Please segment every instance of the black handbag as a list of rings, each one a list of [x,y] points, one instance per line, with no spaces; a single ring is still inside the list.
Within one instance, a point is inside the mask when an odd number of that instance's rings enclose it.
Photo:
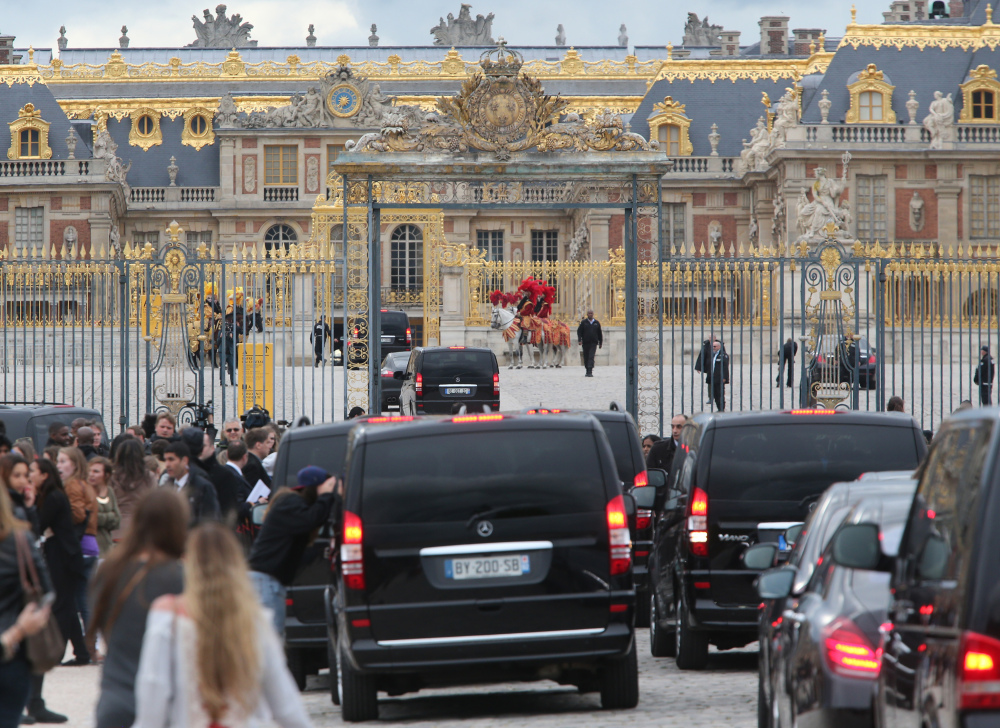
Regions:
[[[24,642],[28,659],[35,674],[43,674],[61,663],[65,652],[66,644],[55,618],[51,614],[45,625],[38,633],[25,637]],[[15,535],[18,563],[25,604],[36,603],[40,604],[44,595],[44,590],[31,554],[30,546],[24,533],[19,531]]]

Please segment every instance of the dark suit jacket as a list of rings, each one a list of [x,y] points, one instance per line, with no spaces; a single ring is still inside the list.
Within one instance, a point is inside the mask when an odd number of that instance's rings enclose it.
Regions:
[[[215,489],[222,519],[226,521],[234,515],[238,517],[248,510],[246,500],[253,488],[236,469],[225,464],[221,464],[213,457],[205,461],[201,461]]]
[[[974,379],[974,384],[985,385],[989,385],[993,383],[995,376],[995,368],[991,355],[986,355],[981,359],[976,371]]]
[[[269,488],[273,488],[272,479],[267,473],[260,458],[250,451],[247,463],[243,470],[243,476],[253,489],[258,480],[262,480]]]
[[[780,353],[780,361],[784,361],[794,359],[794,357],[797,353],[798,347],[797,342],[793,341],[791,342],[785,342],[782,346]]]
[[[591,323],[585,317],[578,327],[577,334],[578,342],[582,345],[603,345],[603,336],[600,323],[596,319]]]
[[[192,526],[204,521],[218,520],[220,516],[219,504],[214,486],[200,467],[194,465],[189,468],[188,480],[180,492],[188,501],[190,508],[191,522]]]
[[[669,472],[676,449],[676,443],[670,436],[653,444],[647,457],[647,467],[661,469]]]
[[[729,380],[729,356],[724,350],[720,350],[718,359],[714,359],[714,354],[705,361],[705,375],[707,383],[712,383],[713,377],[718,385]]]
[[[710,361],[712,353],[712,344],[711,340],[707,339],[703,341],[702,347],[695,364],[695,371],[702,372],[708,372],[708,362]]]

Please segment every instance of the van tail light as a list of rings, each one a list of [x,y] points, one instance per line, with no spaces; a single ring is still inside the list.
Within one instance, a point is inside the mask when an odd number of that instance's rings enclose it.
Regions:
[[[361,518],[352,512],[344,510],[343,537],[341,548],[341,565],[345,586],[350,589],[361,590],[365,589],[365,584],[362,541],[363,537],[363,530]]]
[[[493,377],[493,397],[499,397],[500,393],[499,374],[494,372]]]
[[[688,535],[691,551],[695,556],[708,557],[708,530],[707,526],[708,498],[707,493],[702,489],[695,486],[689,505],[687,524]]]
[[[412,331],[410,327],[406,327],[406,342],[408,346],[412,345]]]
[[[647,471],[643,470],[636,474],[634,478],[633,487],[644,487],[648,485],[648,475]]]
[[[653,511],[646,509],[637,509],[637,514],[636,529],[646,529],[651,527]]]
[[[1000,640],[995,638],[968,631],[962,634],[959,658],[959,684],[960,710],[993,709],[1000,708]]]
[[[882,650],[874,647],[862,631],[849,619],[838,619],[823,630],[825,657],[830,668],[839,675],[849,677],[875,680],[879,676]]]
[[[869,355],[868,360],[868,364],[873,365],[877,363],[876,355],[873,353]]]
[[[415,396],[422,397],[423,391],[423,381],[422,373],[417,372],[415,376]]]
[[[626,574],[631,569],[631,539],[628,526],[623,496],[618,495],[608,502],[606,510],[609,538],[610,575]]]

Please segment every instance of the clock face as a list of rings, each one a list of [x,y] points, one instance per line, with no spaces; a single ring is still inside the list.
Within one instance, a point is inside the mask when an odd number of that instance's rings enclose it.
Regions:
[[[350,84],[339,84],[332,89],[327,100],[327,105],[330,112],[335,116],[345,118],[353,116],[359,111],[361,103],[360,95],[356,87]]]

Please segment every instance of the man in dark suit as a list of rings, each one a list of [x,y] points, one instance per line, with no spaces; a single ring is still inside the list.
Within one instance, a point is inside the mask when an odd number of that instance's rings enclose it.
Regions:
[[[191,528],[201,522],[219,520],[219,507],[214,487],[199,466],[191,466],[191,454],[187,445],[181,441],[170,443],[164,453],[165,469],[168,477],[162,487],[173,487],[188,501],[190,509]]]
[[[269,427],[259,427],[249,430],[246,434],[244,440],[249,451],[248,460],[242,471],[244,477],[251,487],[255,487],[258,480],[263,481],[268,488],[272,488],[272,479],[267,473],[261,461],[270,454],[275,444],[274,432]]]
[[[603,347],[603,337],[601,325],[594,317],[594,310],[588,310],[586,318],[581,321],[577,331],[578,343],[582,347],[586,371],[585,377],[593,377],[594,361],[596,350]]]
[[[793,387],[794,358],[797,353],[798,345],[790,336],[782,346],[779,352],[779,367],[775,385],[780,388],[783,369],[787,366],[787,385],[789,388]]]
[[[984,406],[988,406],[992,405],[992,388],[995,375],[995,366],[987,345],[983,345],[980,350],[981,356],[974,378],[974,383],[979,385],[980,395],[980,404]]]
[[[678,446],[682,430],[687,421],[686,415],[678,414],[673,417],[670,424],[671,428],[671,436],[660,440],[653,444],[647,457],[647,467],[660,469],[669,472],[671,467],[673,458]]]
[[[253,488],[243,476],[239,466],[245,463],[248,452],[244,442],[234,442],[227,447],[227,464],[222,464],[217,460],[214,447],[210,450],[207,445],[200,463],[215,488],[222,519],[228,525],[235,525],[239,518],[249,514],[250,506],[246,500]],[[237,454],[235,463],[231,454],[235,450]]]
[[[721,412],[725,410],[725,385],[729,383],[729,357],[722,347],[721,342],[717,339],[712,342],[713,352],[706,369],[706,381],[717,410]]]
[[[326,321],[325,316],[321,316],[320,320],[315,324],[310,335],[310,340],[313,345],[315,360],[315,367],[318,367],[321,363],[325,363],[324,354],[324,348],[326,344],[332,337],[331,331],[329,325]]]

